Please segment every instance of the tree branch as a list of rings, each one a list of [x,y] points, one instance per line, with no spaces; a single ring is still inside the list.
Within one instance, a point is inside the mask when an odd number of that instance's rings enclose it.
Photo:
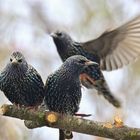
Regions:
[[[25,120],[25,125],[29,128],[35,128],[39,127],[46,126],[54,128],[58,128],[65,129],[81,133],[97,136],[114,139],[117,140],[140,140],[140,129],[136,128],[132,128],[127,126],[122,125],[118,126],[114,123],[113,124],[109,123],[98,122],[84,119],[75,117],[73,116],[68,116],[60,114],[54,112],[46,111],[32,111],[24,107],[20,107],[20,108],[13,105],[3,105],[0,109],[0,113],[5,116],[13,117]]]

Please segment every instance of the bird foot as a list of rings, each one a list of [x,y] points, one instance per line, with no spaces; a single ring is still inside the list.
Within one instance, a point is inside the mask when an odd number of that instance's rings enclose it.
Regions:
[[[14,103],[13,102],[13,106],[16,106],[19,110],[21,107],[25,107],[27,111],[28,110],[29,110],[33,112],[37,111],[39,109],[38,106],[27,106],[26,108],[26,106]]]
[[[14,103],[13,102],[13,106],[17,107],[19,110],[23,105],[18,104]]]
[[[39,110],[38,106],[29,106],[25,108],[30,111],[35,112]]]

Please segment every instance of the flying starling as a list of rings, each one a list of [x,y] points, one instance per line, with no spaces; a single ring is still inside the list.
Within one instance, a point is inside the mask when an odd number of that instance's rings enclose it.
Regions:
[[[23,105],[29,107],[35,107],[39,106],[42,102],[44,97],[44,85],[40,75],[39,74],[31,65],[29,65],[25,59],[25,57],[19,52],[13,52],[10,58],[9,62],[0,75],[0,90],[2,90],[7,98],[13,103],[17,105]]]
[[[79,55],[75,55],[75,56],[70,57],[63,63],[61,67],[48,77],[45,87],[45,101],[47,106],[50,111],[52,111],[64,114],[73,115],[78,111],[81,98],[81,89],[79,76],[82,71],[84,68],[89,66],[90,65],[99,65],[96,63],[91,61],[84,57]],[[64,130],[59,130],[59,140],[70,139],[72,138],[72,133],[68,131]]]
[[[109,88],[107,84],[101,71],[102,70],[110,71],[113,70],[120,68],[135,60],[140,54],[140,15],[129,22],[125,24],[114,30],[103,33],[101,36],[96,39],[92,40],[82,43],[75,42],[67,33],[61,32],[57,32],[50,35],[52,36],[58,52],[62,60],[63,61],[64,61],[69,57],[75,55],[82,55],[95,62],[99,63],[100,67],[96,66],[91,66],[85,69],[81,75],[80,76],[81,82],[85,87],[90,88],[94,88],[101,94],[110,102],[113,103],[109,95],[111,95]],[[117,107],[119,107],[119,105],[117,104],[113,104]]]

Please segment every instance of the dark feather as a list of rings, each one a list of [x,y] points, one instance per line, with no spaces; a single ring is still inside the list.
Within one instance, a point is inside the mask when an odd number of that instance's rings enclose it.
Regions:
[[[0,90],[2,90],[8,99],[13,103],[21,105],[30,106],[37,106],[41,104],[43,100],[44,96],[44,85],[40,75],[39,74],[32,66],[27,63],[23,55],[19,52],[14,52],[11,56],[11,61],[12,59],[16,62],[13,63],[12,61],[8,63],[4,70],[1,72],[0,77]],[[18,62],[19,59],[21,61],[22,58],[22,62]]]
[[[56,44],[57,50],[62,60],[63,61],[64,61],[69,57],[75,55],[82,55],[88,58],[88,59],[96,62],[100,64],[98,65],[90,66],[84,69],[80,76],[81,83],[87,88],[94,88],[101,94],[111,103],[116,107],[120,107],[120,104],[118,100],[113,96],[108,87],[103,85],[107,85],[106,80],[105,82],[104,77],[102,73],[99,65],[106,63],[105,59],[102,63],[100,60],[99,54],[94,51],[94,53],[90,52],[88,52],[88,50],[83,49],[82,46],[83,45],[82,43],[78,43],[72,40],[72,38],[67,34],[62,32],[57,33],[57,31],[53,36],[54,43]],[[110,58],[107,62],[106,67],[110,67],[111,66],[115,67],[118,64],[123,65],[119,63],[112,59],[110,61]],[[114,65],[110,65],[113,63],[114,63]],[[99,82],[99,81],[103,81],[104,82]],[[101,46],[98,47],[102,47],[102,44]],[[103,87],[101,88],[102,85]],[[101,84],[102,83],[104,84]]]
[[[78,110],[81,99],[81,88],[80,83],[79,76],[84,68],[89,66],[86,64],[91,64],[86,62],[90,62],[89,60],[82,56],[73,56],[69,58],[68,58],[60,68],[48,77],[45,86],[45,101],[50,111],[58,112],[58,113],[74,115]],[[60,130],[60,140],[62,140],[65,138],[69,139],[72,138],[72,133],[66,130]]]
[[[137,16],[137,17],[133,19],[125,24],[111,31],[106,32],[96,39],[88,41],[84,43],[81,43],[82,48],[88,52],[94,54],[92,55],[96,54],[100,57],[101,65],[101,69],[104,70],[110,71],[113,70],[123,67],[125,65],[129,64],[129,63],[134,61],[140,54],[140,16]],[[113,58],[113,62],[111,64],[110,62]],[[115,66],[114,64],[115,62]],[[121,66],[120,64],[121,62]]]

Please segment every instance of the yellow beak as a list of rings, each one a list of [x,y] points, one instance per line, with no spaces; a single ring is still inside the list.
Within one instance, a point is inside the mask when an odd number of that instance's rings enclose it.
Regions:
[[[14,65],[17,65],[18,63],[19,62],[15,59],[13,59],[11,63]]]
[[[92,61],[89,61],[85,62],[86,67],[87,66],[94,65],[100,65],[97,63]]]

